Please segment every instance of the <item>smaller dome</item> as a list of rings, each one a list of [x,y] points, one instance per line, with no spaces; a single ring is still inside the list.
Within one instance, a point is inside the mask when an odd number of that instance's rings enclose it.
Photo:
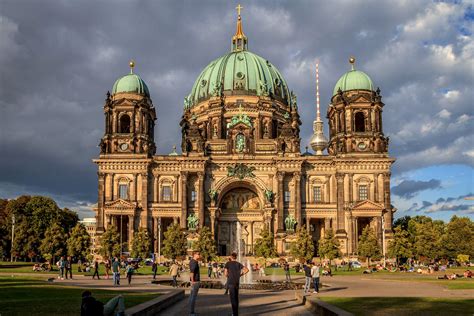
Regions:
[[[118,79],[113,86],[112,90],[112,94],[127,92],[136,93],[144,95],[148,97],[150,96],[148,88],[144,81],[137,74],[131,73]]]
[[[348,71],[344,75],[340,77],[335,86],[333,92],[333,96],[337,94],[337,93],[340,88],[343,92],[353,90],[367,90],[374,91],[374,85],[370,77],[365,73],[354,68],[355,58],[351,57],[350,62],[352,65],[352,70]]]

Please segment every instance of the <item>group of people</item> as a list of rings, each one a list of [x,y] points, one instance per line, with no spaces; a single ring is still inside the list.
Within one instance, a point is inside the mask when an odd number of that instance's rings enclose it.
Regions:
[[[209,262],[208,265],[208,278],[220,279],[224,272],[224,268],[221,265],[214,261],[215,262]]]
[[[249,269],[237,261],[237,254],[233,252],[224,267],[224,275],[227,279],[226,286],[226,290],[229,294],[232,310],[232,315],[237,316],[238,315],[239,303],[239,295],[240,277],[249,272]],[[195,305],[200,286],[200,267],[199,262],[201,258],[199,251],[193,251],[193,256],[189,263],[191,290],[189,300],[189,307],[190,315],[196,315],[195,310]]]
[[[58,279],[64,280],[64,276],[67,280],[68,278],[68,274],[71,280],[72,278],[72,260],[70,256],[68,256],[65,260],[65,256],[61,256],[59,261],[56,263],[58,268],[59,268],[59,272]]]
[[[112,261],[110,259],[106,258],[104,262],[106,279],[109,279],[110,272],[112,272],[113,282],[114,286],[120,286],[120,281],[121,271],[124,271],[128,281],[128,285],[131,285],[132,277],[134,273],[137,268],[136,264],[131,263],[124,261],[120,262],[116,256]],[[95,259],[93,264],[94,272],[92,277],[94,280],[96,276],[100,280],[99,271],[99,261]]]
[[[309,293],[311,285],[312,282],[313,284],[314,289],[313,293],[316,294],[319,292],[320,274],[321,276],[320,269],[320,265],[315,262],[314,263],[309,260],[303,266],[303,270],[305,275],[305,279],[304,292],[305,295]]]

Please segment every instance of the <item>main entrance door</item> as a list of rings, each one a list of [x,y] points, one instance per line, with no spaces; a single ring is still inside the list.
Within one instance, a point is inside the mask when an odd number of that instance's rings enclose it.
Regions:
[[[253,244],[255,237],[260,235],[260,232],[263,226],[262,219],[262,204],[257,194],[253,191],[247,188],[236,188],[227,192],[221,201],[221,213],[218,222],[218,247],[219,255],[230,255],[231,252],[237,252],[240,250],[241,255],[250,255],[253,251]]]

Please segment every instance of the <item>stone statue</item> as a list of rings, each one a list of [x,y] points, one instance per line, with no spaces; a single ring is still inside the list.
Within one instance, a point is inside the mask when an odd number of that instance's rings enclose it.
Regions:
[[[214,201],[215,202],[217,198],[217,190],[213,189],[209,189],[208,193],[211,200],[212,201]]]
[[[194,213],[190,215],[189,215],[187,219],[188,225],[188,229],[191,230],[196,230],[198,225],[199,220]]]
[[[236,138],[236,148],[237,152],[243,152],[245,148],[245,136],[241,134],[238,134]]]
[[[265,195],[267,202],[271,203],[273,202],[273,198],[274,194],[272,190],[265,190]]]
[[[294,232],[294,230],[296,223],[297,223],[295,218],[294,218],[291,214],[286,217],[285,222],[286,231],[289,232]]]
[[[267,86],[268,85],[264,82],[260,81],[260,88],[262,92],[263,97],[264,96],[268,96],[269,94]]]

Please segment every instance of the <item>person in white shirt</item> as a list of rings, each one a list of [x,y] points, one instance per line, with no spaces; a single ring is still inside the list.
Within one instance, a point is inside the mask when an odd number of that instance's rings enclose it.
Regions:
[[[315,261],[314,264],[311,269],[311,275],[313,279],[314,291],[313,293],[317,293],[319,292],[319,288],[320,270],[320,265],[318,265]]]

